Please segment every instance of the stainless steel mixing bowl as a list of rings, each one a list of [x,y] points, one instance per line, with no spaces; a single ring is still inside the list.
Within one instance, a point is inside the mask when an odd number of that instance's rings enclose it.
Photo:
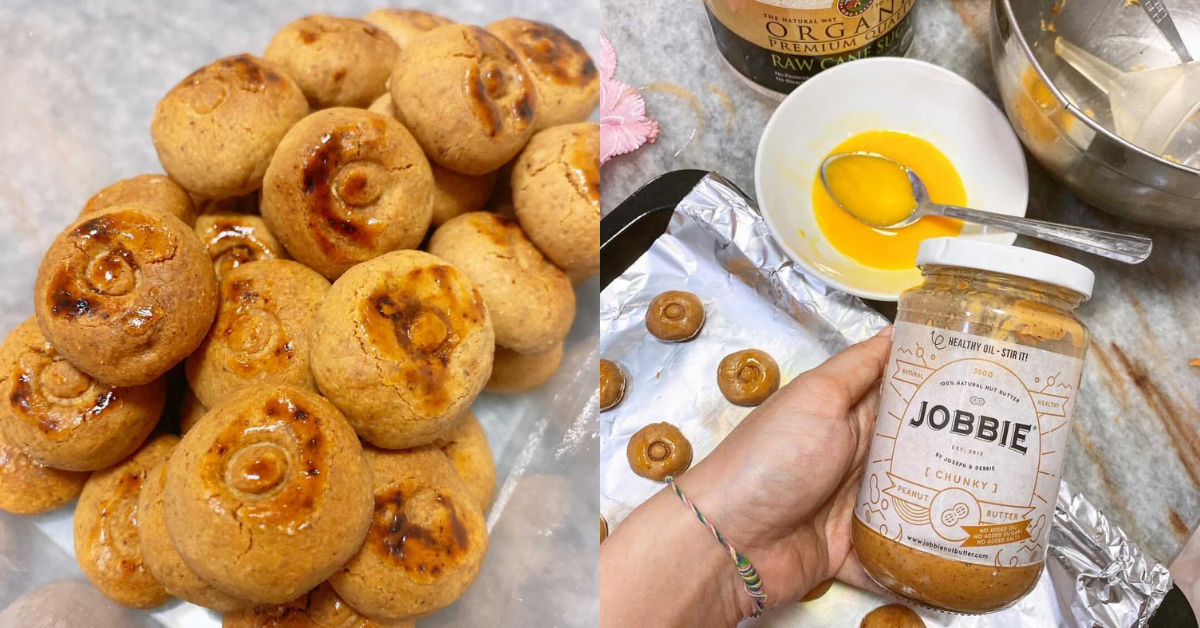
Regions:
[[[1007,115],[1023,144],[1058,180],[1084,201],[1117,215],[1143,223],[1200,229],[1200,170],[1194,156],[1184,166],[1132,145],[1102,125],[1112,119],[1105,96],[1053,53],[1054,38],[1060,35],[1125,71],[1177,64],[1179,59],[1140,8],[1120,0],[993,0],[990,24],[990,44],[993,69]],[[1200,1],[1177,0],[1168,4],[1193,55],[1200,55]],[[1189,131],[1200,137],[1200,127],[1189,126]]]

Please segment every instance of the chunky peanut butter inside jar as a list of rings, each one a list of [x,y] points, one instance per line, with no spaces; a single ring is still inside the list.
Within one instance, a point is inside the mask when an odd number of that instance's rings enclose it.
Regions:
[[[987,613],[1007,607],[1032,590],[1041,575],[1089,332],[1072,311],[1091,295],[1093,274],[1074,262],[1034,251],[944,237],[923,243],[918,258],[925,283],[900,295],[891,355],[885,371],[877,420],[853,521],[853,543],[861,565],[877,583],[911,602],[957,613]]]

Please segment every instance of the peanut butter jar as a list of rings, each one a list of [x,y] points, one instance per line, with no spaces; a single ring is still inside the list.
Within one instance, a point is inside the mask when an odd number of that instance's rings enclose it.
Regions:
[[[1091,295],[1095,275],[1075,262],[1032,250],[957,238],[939,238],[923,242],[916,257],[925,282],[900,296],[891,352],[883,379],[875,429],[855,510],[853,542],[860,564],[877,583],[911,602],[942,610],[971,614],[993,612],[1012,604],[1033,589],[1042,572],[1088,340],[1088,330],[1072,312]]]

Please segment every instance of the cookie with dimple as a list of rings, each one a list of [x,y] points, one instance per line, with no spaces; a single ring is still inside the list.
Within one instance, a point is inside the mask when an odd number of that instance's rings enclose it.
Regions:
[[[180,432],[184,435],[208,412],[209,408],[202,403],[188,387],[183,393],[183,397],[180,405],[179,414]]]
[[[66,470],[87,471],[110,467],[135,451],[152,432],[160,417],[165,401],[166,379],[159,378],[146,385],[119,387],[103,383],[83,373],[60,355],[43,336],[34,318],[29,318],[11,332],[0,347],[0,427],[7,439],[37,463]]]
[[[212,261],[218,282],[229,271],[243,264],[259,260],[285,259],[289,257],[285,249],[271,233],[264,220],[258,216],[244,214],[230,213],[228,214],[208,214],[200,216],[196,221],[196,231]]]
[[[191,388],[202,403],[210,407],[217,405],[231,394],[246,388],[270,384],[287,384],[315,390],[311,366],[311,332],[315,315],[330,285],[323,276],[297,262],[288,260],[266,260],[237,267],[226,274],[220,285],[220,305],[216,319],[204,341],[186,361],[185,370]]]
[[[493,323],[479,291],[465,273],[432,255],[417,251],[397,251],[355,266],[335,282],[318,311],[313,334],[313,372],[320,391],[344,412],[360,436],[377,446],[397,449],[430,443],[473,403],[490,375],[494,342]]]
[[[361,549],[329,580],[338,594],[355,609],[368,616],[390,619],[408,619],[422,617],[449,605],[461,596],[477,576],[488,547],[488,535],[483,515],[470,490],[441,451],[432,445],[399,451],[366,449],[374,480],[374,515],[371,528]]]
[[[379,28],[362,20],[324,15],[310,15],[293,21],[286,25],[270,40],[263,55],[266,60],[277,64],[296,81],[313,110],[335,107],[365,107],[386,91],[386,84],[400,48],[394,40]]]
[[[390,90],[398,119],[411,131],[430,159],[449,169],[468,175],[480,175],[496,170],[520,151],[534,131],[540,105],[536,89],[516,54],[496,36],[481,28],[465,25],[448,25],[423,34],[401,52],[391,77]]]
[[[474,495],[481,510],[486,511],[490,505],[495,486],[496,470],[491,450],[484,431],[477,418],[471,412],[466,412],[435,440],[434,444],[444,453]]]
[[[600,94],[599,74],[592,58],[581,44],[563,31],[549,24],[520,18],[507,18],[490,24],[485,28],[495,34],[515,51],[535,83],[540,99],[540,107],[537,130],[587,120],[599,102]]]
[[[377,620],[364,617],[339,597],[330,584],[323,583],[318,587],[295,599],[283,604],[262,605],[247,609],[225,613],[222,622],[222,628],[414,628],[415,620]]]
[[[166,176],[155,174],[145,174],[121,180],[105,188],[90,198],[78,216],[83,217],[111,207],[126,205],[135,205],[153,208],[173,215],[189,225],[195,224],[197,213],[191,197],[183,188]]]
[[[37,276],[34,307],[41,330],[54,348],[77,368],[101,381],[120,386],[138,386],[156,379],[196,349],[210,327],[217,306],[216,281],[211,260],[191,228],[174,216],[134,206],[123,206],[104,210],[71,224],[54,240],[42,261]]]
[[[492,373],[485,390],[500,393],[519,393],[531,391],[540,387],[550,380],[560,365],[563,357],[563,343],[559,342],[550,350],[540,354],[524,355],[497,345],[495,352]]]
[[[138,501],[141,489],[153,467],[167,459],[180,440],[177,436],[162,434],[149,441],[133,455],[115,466],[92,474],[84,488],[76,507],[74,519],[74,539],[75,555],[81,569],[91,582],[107,596],[121,604],[136,608],[153,608],[166,602],[171,597],[145,566],[139,535]]]
[[[149,471],[142,486],[137,504],[137,528],[144,565],[169,594],[198,605],[220,611],[228,611],[248,607],[248,602],[217,589],[203,580],[185,564],[173,545],[165,526],[163,507],[167,465],[165,459]]]
[[[45,466],[35,461],[23,452],[0,431],[0,510],[25,515],[35,514],[56,509],[79,495],[90,474],[83,472],[67,471]]]
[[[606,411],[618,405],[625,397],[627,385],[627,379],[620,365],[610,360],[600,359],[600,377],[599,392],[600,400],[599,405],[601,412]]]
[[[669,476],[677,477],[685,472],[691,465],[693,452],[690,442],[675,425],[664,422],[646,425],[632,436],[627,445],[627,458],[632,470],[638,475],[656,481],[663,481]]]
[[[295,259],[334,280],[350,267],[393,250],[416,248],[422,241],[430,224],[433,181],[428,162],[410,133],[395,119],[360,109],[334,108],[312,114],[294,127],[280,145],[265,177],[261,211],[272,232]]]
[[[264,386],[241,391],[214,409],[187,434],[168,463],[164,502],[165,527],[185,564],[205,581],[227,593],[255,603],[285,603],[322,583],[358,550],[370,525],[372,508],[370,469],[354,432],[336,407],[314,392],[290,386]]]
[[[176,85],[157,105],[151,125],[151,134],[161,163],[168,174],[190,193],[204,197],[223,198],[248,194],[259,188],[272,155],[289,128],[309,113],[308,104],[299,86],[276,65],[247,53],[221,59],[201,68]]]
[[[390,36],[402,50],[420,35],[436,28],[452,24],[452,20],[424,11],[407,9],[381,8],[370,12],[364,16],[364,20],[378,27]]]
[[[589,122],[552,128],[536,134],[515,163],[512,178],[512,192],[517,219],[530,238],[546,256],[558,266],[577,275],[590,276],[598,273],[600,262],[599,240],[600,210],[599,183],[599,126]]]
[[[563,340],[569,331],[575,315],[575,296],[571,284],[562,271],[546,260],[515,222],[487,212],[473,212],[455,218],[438,228],[428,246],[428,251],[461,269],[480,289],[494,323],[496,344],[520,353],[535,354],[547,352]]]

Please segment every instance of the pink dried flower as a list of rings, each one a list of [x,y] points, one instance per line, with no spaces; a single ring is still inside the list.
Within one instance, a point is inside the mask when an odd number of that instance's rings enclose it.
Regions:
[[[617,64],[616,51],[610,40],[602,35],[597,65],[601,81],[600,122],[600,161],[602,165],[613,157],[634,151],[647,142],[654,142],[659,134],[659,126],[657,121],[646,116],[645,103],[641,95],[631,86],[615,79]]]

